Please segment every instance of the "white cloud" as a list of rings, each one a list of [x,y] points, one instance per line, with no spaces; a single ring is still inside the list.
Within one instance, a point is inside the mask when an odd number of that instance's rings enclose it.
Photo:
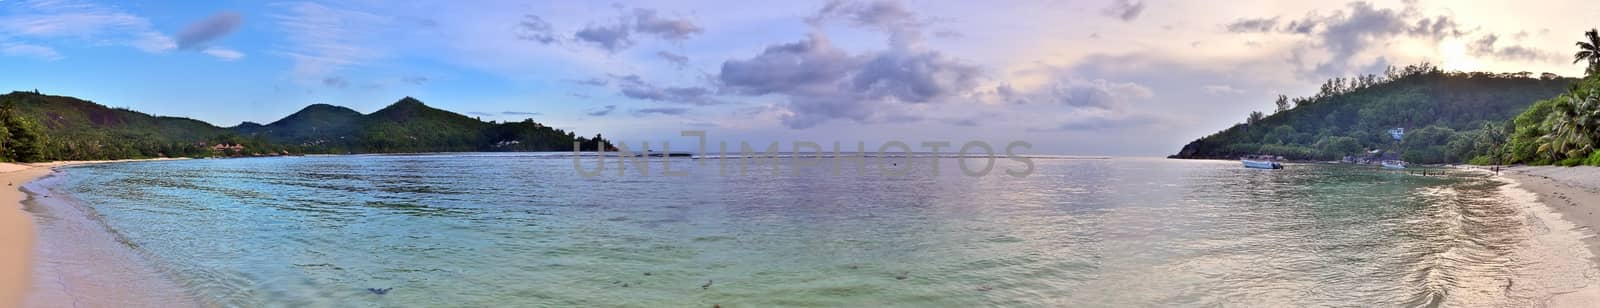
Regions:
[[[235,50],[222,47],[210,47],[203,50],[202,52],[208,55],[215,57],[224,61],[233,61],[246,57],[243,53]]]
[[[1204,91],[1208,93],[1213,95],[1236,94],[1241,94],[1245,91],[1238,89],[1236,89],[1229,85],[1207,85],[1203,87]]]
[[[27,3],[29,9],[20,14],[0,17],[0,30],[14,38],[47,39],[76,39],[89,44],[98,45],[106,44],[127,46],[151,53],[163,53],[176,49],[177,45],[170,37],[154,30],[148,19],[125,12],[116,7],[86,2],[62,0],[51,1],[31,1]]]
[[[394,19],[370,13],[328,6],[310,2],[279,4],[289,12],[272,16],[287,35],[288,44],[278,51],[294,61],[294,72],[304,78],[314,80],[349,66],[361,65],[387,56],[385,52],[371,47],[387,45],[377,43],[381,30],[391,26]]]
[[[52,61],[61,59],[62,57],[59,53],[50,47],[20,43],[0,42],[0,53],[9,56],[17,56],[30,57]]]

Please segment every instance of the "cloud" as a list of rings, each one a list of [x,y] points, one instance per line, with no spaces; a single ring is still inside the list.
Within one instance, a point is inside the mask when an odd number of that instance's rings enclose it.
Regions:
[[[18,14],[0,17],[0,38],[41,38],[45,39],[68,38],[77,39],[92,45],[103,45],[107,44],[128,46],[149,53],[165,53],[177,48],[176,43],[169,37],[155,30],[148,19],[125,12],[117,7],[78,1],[33,1],[23,4],[29,7]],[[38,52],[38,48],[20,47]]]
[[[1117,18],[1124,21],[1131,21],[1138,18],[1146,6],[1143,2],[1131,0],[1114,0],[1110,5],[1102,9],[1101,13],[1109,17]]]
[[[662,107],[660,108],[650,108],[634,109],[631,113],[636,116],[659,115],[680,115],[685,114],[689,111],[687,108],[675,107]]]
[[[518,39],[533,41],[548,45],[557,42],[558,40],[550,24],[537,15],[530,14],[526,14],[518,24],[518,28],[515,34]]]
[[[807,40],[770,46],[761,53],[748,59],[732,59],[723,63],[718,79],[725,90],[733,94],[751,96],[775,94],[786,96],[788,101],[782,105],[781,118],[786,126],[797,129],[808,128],[832,119],[847,119],[859,122],[879,122],[910,119],[902,111],[904,103],[929,103],[947,99],[973,89],[981,75],[981,68],[944,56],[938,52],[903,48],[853,55],[833,46],[825,35],[814,32]]]
[[[203,45],[233,32],[242,22],[242,16],[232,12],[222,12],[192,24],[176,35],[176,43],[179,49],[202,49]]]
[[[570,82],[581,85],[601,87],[607,86],[610,82],[606,79],[602,78],[591,78],[584,80],[568,80]]]
[[[728,60],[722,64],[719,79],[727,88],[738,93],[749,95],[761,95],[773,93],[790,94],[806,94],[828,92],[864,63],[863,59],[850,55],[843,50],[833,47],[827,37],[819,33],[814,33],[807,40],[791,43],[769,46],[760,54],[752,58]]]
[[[585,114],[592,116],[600,117],[601,116],[606,116],[613,112],[616,108],[616,105],[608,105],[600,109],[590,111]]]
[[[474,111],[476,112],[467,112],[468,115],[483,116],[488,117],[486,116],[491,116],[495,115],[490,113],[484,112],[478,112]]]
[[[592,23],[574,34],[574,38],[579,41],[590,43],[596,46],[613,53],[630,47],[634,44],[629,38],[629,31],[626,24],[611,24],[609,25]]]
[[[1244,90],[1236,89],[1229,85],[1207,85],[1202,87],[1206,93],[1214,95],[1236,94],[1240,94],[1244,93]]]
[[[655,10],[638,8],[633,10],[634,16],[634,30],[641,33],[656,35],[658,37],[665,40],[676,41],[687,40],[690,36],[703,32],[702,28],[687,19],[672,19],[659,17]]]
[[[878,29],[890,35],[891,45],[899,47],[914,46],[922,41],[922,27],[926,24],[900,2],[895,0],[880,0],[868,2],[862,2],[842,0],[830,0],[817,12],[806,18],[806,22],[815,26],[831,20],[845,20],[856,26]]]
[[[625,96],[636,99],[667,102],[684,103],[695,105],[715,105],[726,103],[710,97],[712,93],[709,89],[697,87],[667,87],[663,88],[647,87],[624,87],[620,92]]]
[[[1052,89],[1050,94],[1060,103],[1067,106],[1105,109],[1110,110],[1121,110],[1132,101],[1152,98],[1155,94],[1150,88],[1131,82],[1111,82],[1101,79],[1089,81],[1070,79],[1068,80],[1058,80]]]
[[[57,51],[52,48],[44,46],[20,43],[4,42],[0,42],[0,53],[9,56],[15,56],[30,57],[50,61],[58,60],[63,58]]]
[[[245,57],[244,53],[234,50],[221,47],[208,47],[201,51],[201,52],[225,61],[234,61]]]
[[[386,52],[375,47],[386,45],[371,41],[380,37],[380,30],[391,28],[392,18],[359,11],[338,8],[310,2],[276,4],[283,7],[288,13],[271,15],[277,24],[286,34],[287,46],[278,52],[294,61],[293,72],[305,78],[315,78],[351,66],[360,65],[386,56]]]
[[[629,14],[621,15],[615,22],[591,22],[573,34],[571,40],[579,43],[588,44],[615,53],[629,48],[635,44],[633,38],[635,33],[670,41],[684,41],[705,30],[690,20],[662,17],[653,9],[636,8]],[[526,14],[518,24],[515,34],[517,38],[536,42],[547,45],[562,42],[562,38],[557,36],[553,27],[538,15]],[[620,9],[621,5],[617,3],[616,7]]]
[[[628,98],[664,102],[680,103],[700,106],[715,105],[727,103],[712,97],[715,93],[710,89],[699,87],[659,87],[646,82],[640,77],[636,75],[628,75],[624,76],[612,76],[617,79],[621,94]]]
[[[503,111],[499,114],[506,115],[528,116],[537,115],[542,115],[542,113],[536,112],[531,112],[509,111]]]
[[[426,84],[429,80],[429,78],[425,76],[418,76],[412,75],[414,76],[405,76],[400,79],[403,82],[412,84],[417,85],[421,85]]]
[[[686,56],[666,51],[659,51],[655,54],[659,57],[673,64],[680,69],[684,67],[688,64],[689,58]]]
[[[1500,48],[1498,35],[1491,33],[1471,42],[1467,47],[1468,52],[1475,56],[1490,57],[1501,60],[1531,62],[1546,62],[1563,63],[1565,59],[1564,55],[1558,53],[1539,50],[1521,45],[1508,45]]]
[[[1309,12],[1303,18],[1281,23],[1281,16],[1266,18],[1242,18],[1223,26],[1231,33],[1275,33],[1310,38],[1310,46],[1301,46],[1297,52],[1323,51],[1329,54],[1328,60],[1314,64],[1313,74],[1317,76],[1341,75],[1349,73],[1350,69],[1371,66],[1353,63],[1354,57],[1379,43],[1400,37],[1407,37],[1427,39],[1437,42],[1448,37],[1459,37],[1466,34],[1452,17],[1444,15],[1426,16],[1416,8],[1414,2],[1407,2],[1402,9],[1378,8],[1367,2],[1351,2],[1346,5],[1346,9],[1324,15],[1317,12]],[[1303,55],[1297,54],[1290,57],[1293,62],[1305,59]]]
[[[1271,18],[1250,18],[1240,19],[1232,23],[1225,25],[1227,31],[1235,33],[1268,32],[1272,32],[1277,27],[1280,17],[1273,17]]]
[[[937,98],[950,96],[957,92],[974,87],[981,72],[980,68],[945,56],[936,51],[916,52],[891,50],[876,54],[860,68],[850,81],[852,90],[869,98],[891,98],[904,102],[927,103]]]
[[[342,89],[346,88],[350,85],[349,81],[341,77],[333,76],[335,77],[327,77],[322,80],[322,84],[329,87],[338,88]]]

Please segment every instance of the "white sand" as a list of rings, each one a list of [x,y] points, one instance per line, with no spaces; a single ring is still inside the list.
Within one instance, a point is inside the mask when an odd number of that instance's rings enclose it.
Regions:
[[[23,294],[29,289],[30,265],[34,236],[32,218],[22,209],[21,202],[27,197],[20,189],[23,184],[51,172],[48,168],[6,163],[0,163],[0,183],[8,185],[0,189],[0,307],[15,307],[21,304]]]
[[[1510,184],[1501,188],[1503,194],[1526,216],[1528,239],[1514,257],[1518,264],[1514,277],[1505,287],[1507,295],[1512,299],[1513,306],[1564,307],[1593,307],[1594,303],[1600,303],[1600,269],[1594,261],[1596,256],[1591,252],[1593,237],[1546,203],[1539,202],[1541,195],[1534,192],[1525,185],[1513,178],[1500,178]]]
[[[22,188],[35,180],[53,173],[52,168],[69,165],[117,162],[123,161],[77,161],[30,164],[0,163],[0,183],[7,185],[0,189],[0,307],[66,307],[83,306],[70,297],[40,296],[40,289],[59,288],[64,290],[76,287],[70,283],[88,284],[90,281],[64,282],[59,281],[53,286],[36,282],[45,267],[38,266],[58,261],[36,256],[46,247],[58,247],[54,245],[35,245],[37,239],[46,238],[35,232],[35,218],[24,210],[23,201],[31,197]],[[112,301],[99,306],[127,306],[115,301],[123,297],[125,289],[112,288],[100,290],[85,290],[78,296],[104,298]],[[79,244],[77,238],[57,238],[57,240],[70,241]],[[80,260],[90,256],[72,256]]]

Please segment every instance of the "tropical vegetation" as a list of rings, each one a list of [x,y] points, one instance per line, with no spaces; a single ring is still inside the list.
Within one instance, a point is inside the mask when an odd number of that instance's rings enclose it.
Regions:
[[[518,122],[493,123],[426,106],[419,100],[407,97],[379,111],[365,115],[347,108],[323,104],[311,105],[283,119],[264,125],[249,122],[226,128],[187,118],[154,116],[126,109],[110,107],[71,97],[19,91],[0,96],[0,160],[22,162],[61,160],[92,160],[173,157],[222,157],[321,154],[482,151],[570,151],[576,143],[586,151],[611,145],[599,134],[591,138],[543,125],[530,119]]]
[[[1600,79],[1600,30],[1590,29],[1578,43],[1573,64],[1584,63],[1586,78],[1574,80],[1546,73],[1535,79],[1528,73],[1503,74],[1444,72],[1426,65],[1412,66],[1370,82],[1358,79],[1353,87],[1349,82],[1329,81],[1316,96],[1294,100],[1295,106],[1287,109],[1280,95],[1277,112],[1269,116],[1252,111],[1246,122],[1189,144],[1175,157],[1188,158],[1230,157],[1256,153],[1274,154],[1299,159],[1329,159],[1370,151],[1386,151],[1382,127],[1410,128],[1402,141],[1389,148],[1401,151],[1403,160],[1422,163],[1524,164],[1539,165],[1600,165]],[[1523,106],[1511,116],[1504,113],[1506,106]],[[1461,88],[1464,84],[1483,89]],[[1308,136],[1307,128],[1318,132]]]
[[[1525,109],[1529,102],[1561,93],[1574,79],[1547,74],[1518,73],[1446,72],[1426,63],[1399,68],[1391,67],[1385,73],[1332,79],[1323,84],[1317,93],[1307,97],[1291,98],[1280,95],[1274,103],[1278,107],[1271,115],[1253,111],[1243,122],[1185,145],[1175,158],[1231,158],[1253,154],[1271,154],[1291,159],[1325,161],[1385,153],[1401,153],[1399,159],[1419,163],[1465,162],[1497,150],[1494,140],[1505,132],[1484,133],[1502,130],[1503,122]],[[1386,132],[1393,128],[1405,128],[1404,138],[1397,142]]]

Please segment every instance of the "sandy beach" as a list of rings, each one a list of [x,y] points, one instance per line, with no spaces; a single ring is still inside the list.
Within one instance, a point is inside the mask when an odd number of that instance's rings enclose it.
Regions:
[[[1600,230],[1600,189],[1600,168],[1590,167],[1563,167],[1538,166],[1534,167],[1514,167],[1505,169],[1502,175],[1520,182],[1522,188],[1537,194],[1539,201],[1547,205],[1553,210],[1562,215],[1563,219],[1573,223],[1584,236],[1583,241],[1593,256],[1592,261],[1600,264],[1600,238],[1596,238],[1596,230]]]
[[[1534,230],[1529,247],[1524,248],[1528,270],[1517,279],[1532,283],[1532,289],[1537,289],[1530,304],[1552,307],[1584,307],[1600,300],[1600,271],[1596,267],[1600,262],[1600,239],[1595,236],[1596,227],[1600,225],[1600,215],[1594,214],[1600,205],[1600,168],[1536,166],[1506,168],[1502,172],[1503,179],[1512,184],[1504,188],[1506,196],[1518,200],[1517,204],[1529,205],[1524,209]],[[1588,259],[1584,262],[1563,256],[1582,256]],[[1517,287],[1531,287],[1526,283]]]
[[[0,190],[0,248],[0,288],[0,307],[54,307],[77,306],[103,307],[116,306],[151,306],[155,304],[169,304],[136,299],[132,302],[121,301],[129,298],[121,295],[138,296],[162,289],[178,289],[174,286],[151,288],[137,285],[154,281],[160,284],[162,279],[147,279],[153,273],[129,260],[132,256],[104,250],[117,247],[111,238],[83,238],[77,234],[56,234],[61,245],[36,245],[35,240],[49,232],[36,232],[36,218],[24,209],[27,202],[41,202],[29,198],[42,192],[48,197],[48,187],[39,185],[39,181],[54,173],[54,168],[61,166],[129,161],[74,161],[28,164],[0,163],[0,182],[6,183],[6,188]],[[93,294],[117,294],[120,296],[102,296],[99,302],[86,302],[70,293]],[[106,271],[125,274],[122,280],[110,280],[101,278],[87,279],[90,275],[99,275]],[[40,283],[40,277],[52,277],[57,280],[52,284]],[[50,205],[62,210],[71,212],[71,207],[59,203]],[[186,295],[171,298],[187,300]],[[73,232],[69,230],[52,230],[52,232]],[[77,213],[80,220],[88,216]],[[175,294],[159,294],[170,297]]]
[[[20,305],[23,297],[29,287],[28,281],[31,275],[30,266],[30,259],[33,249],[34,232],[32,218],[23,210],[21,203],[27,196],[21,189],[22,185],[51,172],[50,168],[6,163],[0,163],[0,182],[6,183],[6,187],[0,190],[0,307],[15,307]]]

